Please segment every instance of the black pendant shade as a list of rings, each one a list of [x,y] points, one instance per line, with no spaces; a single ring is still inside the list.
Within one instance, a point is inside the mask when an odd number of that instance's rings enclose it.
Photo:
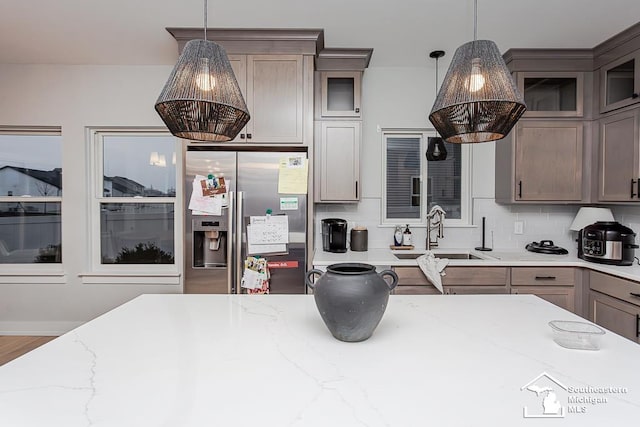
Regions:
[[[197,141],[222,142],[234,139],[249,120],[250,116],[225,50],[215,42],[204,40],[190,40],[185,46],[155,105],[156,110],[172,134],[178,137]]]
[[[439,137],[428,137],[428,145],[426,155],[428,161],[441,161],[446,160],[447,156],[447,151],[443,139]]]
[[[456,51],[430,114],[429,119],[441,136],[449,143],[473,143],[497,140],[505,137],[526,110],[526,105],[513,80],[495,43],[488,40],[476,40],[462,45]]]

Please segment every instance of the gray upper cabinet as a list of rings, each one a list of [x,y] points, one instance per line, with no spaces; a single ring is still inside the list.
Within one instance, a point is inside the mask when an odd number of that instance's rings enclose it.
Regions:
[[[640,51],[635,51],[605,65],[600,68],[600,92],[601,106],[600,111],[603,113],[610,111],[640,102]]]
[[[517,77],[517,83],[527,106],[525,117],[583,117],[584,81],[584,73],[580,72],[518,72]]]
[[[606,116],[600,119],[600,143],[598,157],[599,161],[598,176],[598,201],[607,202],[640,202],[640,180],[640,109],[635,108]]]
[[[304,114],[303,91],[303,55],[228,55],[252,118],[236,138],[233,142],[260,143],[303,143],[303,122]]]
[[[496,142],[495,193],[497,203],[579,203],[585,200],[583,172],[584,157],[584,123],[579,120],[559,120],[521,119],[505,140]]]
[[[315,161],[319,165],[318,172],[319,183],[317,187],[316,202],[357,202],[360,197],[360,170],[359,166],[361,133],[361,121],[324,121],[317,124],[317,130],[321,134],[315,138],[320,148]]]
[[[582,197],[583,129],[582,121],[558,121],[522,120],[516,127],[514,158],[513,168],[514,172],[514,201],[580,201]]]
[[[326,71],[320,73],[321,89],[321,118],[330,118],[345,117],[353,119],[361,117],[361,86],[362,72],[356,71]]]
[[[368,66],[373,50],[353,48],[324,48],[316,59],[315,88],[315,150],[314,201],[320,203],[340,203],[359,202],[361,193],[360,182],[360,159],[362,140],[361,86],[364,69]]]

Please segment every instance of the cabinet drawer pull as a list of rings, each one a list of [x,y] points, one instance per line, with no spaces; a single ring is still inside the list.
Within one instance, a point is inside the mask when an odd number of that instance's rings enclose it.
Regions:
[[[640,298],[640,293],[638,293],[630,292],[630,295],[634,297]]]
[[[535,280],[556,280],[556,277],[554,276],[535,276]]]

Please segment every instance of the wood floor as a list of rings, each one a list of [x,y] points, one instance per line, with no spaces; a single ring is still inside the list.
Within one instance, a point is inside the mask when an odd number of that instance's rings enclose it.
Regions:
[[[0,336],[0,366],[34,349],[56,338],[55,336]]]

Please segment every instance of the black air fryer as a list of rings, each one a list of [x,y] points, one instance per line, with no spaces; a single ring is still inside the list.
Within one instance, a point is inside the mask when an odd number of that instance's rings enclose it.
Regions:
[[[332,218],[322,219],[322,234],[323,250],[327,252],[343,253],[347,251],[347,221],[342,219]]]

